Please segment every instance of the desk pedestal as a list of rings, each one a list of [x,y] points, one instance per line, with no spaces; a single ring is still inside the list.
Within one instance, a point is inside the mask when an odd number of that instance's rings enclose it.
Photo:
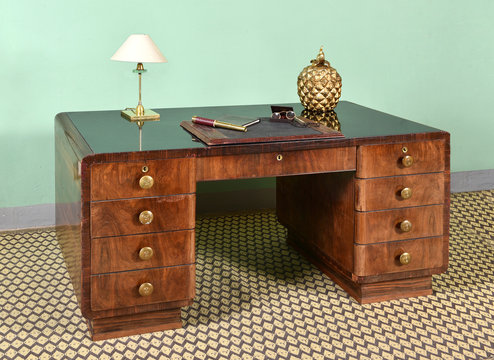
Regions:
[[[279,220],[288,230],[288,242],[360,303],[366,303],[432,294],[432,275],[444,272],[448,264],[449,206],[449,171],[445,166],[444,155],[449,146],[442,139],[428,142],[410,142],[397,144],[357,147],[357,170],[353,171],[282,177],[277,178],[277,213]],[[414,167],[405,167],[401,162],[404,148],[414,150],[413,154],[423,161]],[[363,164],[366,154],[380,152],[379,159],[388,158],[387,167],[380,164],[373,169],[370,161]],[[403,189],[409,189],[409,194]]]

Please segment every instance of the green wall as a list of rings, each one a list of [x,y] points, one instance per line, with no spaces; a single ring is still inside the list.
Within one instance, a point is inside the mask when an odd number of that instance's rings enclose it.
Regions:
[[[326,56],[343,78],[342,99],[347,100],[444,129],[452,133],[452,171],[494,169],[494,157],[488,152],[494,133],[492,109],[494,90],[494,0],[464,0],[284,1],[259,0],[239,1],[226,0],[168,1],[87,0],[83,1],[55,0],[0,0],[0,94],[2,115],[0,122],[0,207],[10,207],[54,203],[53,118],[60,111],[117,109],[134,104],[136,99],[136,80],[132,64],[109,61],[111,56],[130,33],[149,33],[169,60],[168,64],[150,64],[143,83],[144,105],[148,107],[165,107],[292,102],[297,101],[296,80],[299,71],[315,57],[320,45],[325,45]]]

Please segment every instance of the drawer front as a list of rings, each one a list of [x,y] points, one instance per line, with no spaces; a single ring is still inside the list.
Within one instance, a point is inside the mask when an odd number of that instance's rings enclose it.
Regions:
[[[194,229],[195,225],[195,195],[174,195],[161,197],[138,199],[122,200],[95,202],[91,203],[91,234],[92,238],[99,237],[138,234],[176,230]],[[144,224],[140,222],[140,214],[150,210],[153,216],[152,221],[148,224]]]
[[[217,156],[197,158],[197,181],[234,179],[266,177],[279,175],[281,172],[281,162],[277,158],[275,154],[267,153],[260,153],[256,154],[247,154],[224,156]]]
[[[408,208],[371,212],[355,212],[355,222],[355,242],[359,244],[366,244],[416,238],[439,236],[443,233],[443,205],[434,205],[430,206]]]
[[[188,230],[186,231],[178,231],[120,237],[96,238],[91,241],[91,264],[92,274],[96,274],[140,269],[169,266],[192,264],[195,262],[195,257],[194,230]]]
[[[356,160],[356,147],[349,147],[345,148],[337,148],[310,150],[283,152],[282,165],[283,175],[311,173],[320,173],[338,171],[344,171],[355,170]]]
[[[433,140],[435,141],[415,142],[396,144],[378,145],[360,146],[357,151],[357,166],[356,177],[361,178],[366,178],[399,175],[413,174],[444,171],[445,167],[445,140]]]
[[[367,179],[356,179],[355,183],[356,187],[356,194],[355,198],[356,202],[356,210],[363,211],[381,210],[406,207],[426,205],[441,204],[444,202],[444,189],[445,177],[444,173],[427,174]],[[409,198],[405,197],[410,194]]]
[[[439,268],[443,266],[443,237],[433,237],[376,244],[364,245],[355,244],[355,263],[354,274],[358,276],[367,276],[418,270]],[[408,253],[411,256],[409,264],[403,265],[400,261],[400,256],[404,253]]]
[[[167,302],[191,299],[195,296],[195,265],[187,265],[156,269],[134,271],[91,276],[91,307],[93,311],[116,309],[148,304]],[[146,296],[142,296],[139,291],[142,284],[151,284],[153,288],[152,294]]]
[[[312,150],[290,151],[275,153],[241,154],[242,155],[220,156],[206,157],[197,159],[197,181],[218,180],[245,178],[253,178],[295,174],[316,173],[335,171],[355,170],[356,156],[356,151],[355,147],[348,147],[346,148],[317,149]]]
[[[178,159],[152,160],[137,162],[126,162],[95,164],[91,165],[91,197],[92,201],[167,195],[189,193],[194,193],[196,185],[195,178],[195,158],[182,158]]]

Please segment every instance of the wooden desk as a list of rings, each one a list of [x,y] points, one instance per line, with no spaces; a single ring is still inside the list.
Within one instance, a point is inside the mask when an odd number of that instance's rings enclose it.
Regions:
[[[191,136],[178,125],[196,114],[212,118],[227,114],[256,117],[269,115],[269,106],[255,106],[161,109],[161,122],[144,124],[143,151],[138,151],[138,128],[119,117],[119,111],[67,113],[57,114],[55,127],[56,149],[56,200],[57,234],[82,312],[87,319],[94,340],[181,327],[180,308],[192,303],[195,293],[195,215],[196,183],[200,181],[270,177],[277,177],[277,214],[280,222],[288,228],[288,241],[360,303],[432,294],[431,276],[446,270],[448,263],[449,211],[449,133],[346,102],[341,102],[336,109],[344,137],[330,140],[296,141],[209,147],[191,140]],[[301,105],[294,105],[298,113]]]

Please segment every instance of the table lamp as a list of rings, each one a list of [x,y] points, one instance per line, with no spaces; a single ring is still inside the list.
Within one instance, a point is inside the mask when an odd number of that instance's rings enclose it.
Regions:
[[[133,72],[138,73],[139,83],[139,96],[137,108],[127,108],[121,112],[121,115],[128,120],[132,122],[136,122],[141,129],[144,121],[156,121],[160,119],[160,115],[152,110],[144,109],[141,96],[141,85],[142,73],[146,72],[142,63],[162,63],[167,61],[149,35],[143,34],[131,34],[111,58],[112,60],[137,63],[137,68]]]

